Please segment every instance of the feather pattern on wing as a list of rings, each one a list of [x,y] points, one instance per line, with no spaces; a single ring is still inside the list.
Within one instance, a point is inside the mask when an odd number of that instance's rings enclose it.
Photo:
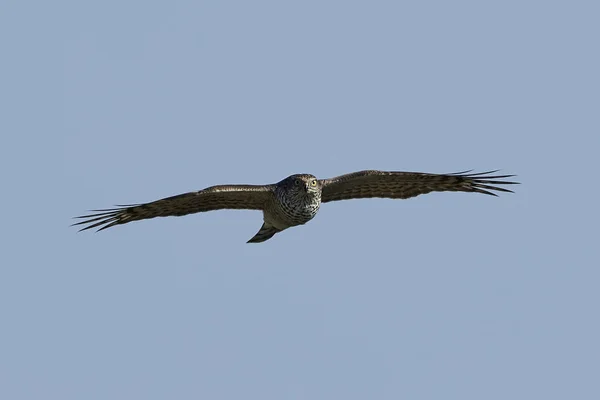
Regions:
[[[273,193],[273,185],[222,185],[210,187],[199,191],[186,193],[143,204],[127,205],[121,205],[111,209],[92,210],[93,214],[83,215],[76,218],[85,220],[72,225],[87,225],[81,231],[93,228],[100,227],[98,231],[117,225],[135,221],[157,217],[176,216],[181,216],[193,213],[224,209],[244,209],[263,210]]]
[[[403,172],[367,170],[352,173],[320,181],[322,188],[322,202],[327,202],[340,200],[377,197],[382,198],[405,199],[436,191],[449,191],[474,192],[497,196],[491,191],[509,192],[513,191],[495,185],[517,184],[517,182],[505,181],[501,179],[509,178],[515,175],[494,175],[498,170],[479,173],[474,173],[470,171],[448,174],[436,174],[413,172]]]

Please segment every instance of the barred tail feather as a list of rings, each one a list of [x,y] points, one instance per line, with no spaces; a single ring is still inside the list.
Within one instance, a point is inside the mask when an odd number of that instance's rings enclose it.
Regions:
[[[263,223],[262,227],[260,229],[247,243],[258,243],[263,242],[269,239],[275,235],[276,233],[280,232],[280,230],[270,225],[267,225],[267,223]]]

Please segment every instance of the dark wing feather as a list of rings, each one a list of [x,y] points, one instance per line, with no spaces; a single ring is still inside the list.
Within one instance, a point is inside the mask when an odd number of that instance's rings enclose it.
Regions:
[[[181,216],[193,213],[224,209],[247,209],[262,210],[274,191],[271,185],[264,186],[246,185],[224,185],[210,187],[199,191],[182,194],[143,204],[117,206],[117,208],[98,210],[93,210],[93,214],[74,217],[85,220],[72,225],[87,225],[79,231],[99,227],[98,231],[117,225],[139,220],[148,219],[156,217]]]
[[[320,181],[322,188],[322,202],[326,202],[350,199],[379,197],[384,198],[405,199],[436,191],[449,191],[472,192],[495,195],[492,191],[509,192],[513,191],[495,185],[509,185],[518,183],[502,180],[515,175],[493,175],[498,171],[491,171],[479,173],[471,173],[467,171],[450,174],[436,174],[412,172],[401,172],[368,170],[348,174]]]

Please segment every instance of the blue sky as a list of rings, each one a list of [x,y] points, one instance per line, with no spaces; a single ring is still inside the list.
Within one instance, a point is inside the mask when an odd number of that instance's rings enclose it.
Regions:
[[[597,3],[580,1],[429,2],[287,1],[251,1],[100,2],[7,3],[0,17],[0,43],[3,47],[1,164],[4,178],[0,297],[0,399],[158,399],[185,398],[232,399],[533,399],[597,399],[600,350],[597,184],[600,94]],[[459,193],[437,193],[406,200],[357,200],[324,204],[315,220],[256,246],[245,243],[262,225],[260,212],[224,211],[139,222],[96,233],[76,233],[70,218],[91,209],[148,201],[221,183],[272,183],[294,173],[311,173],[323,178],[363,169],[445,172],[498,169],[519,175],[516,193],[493,197]]]

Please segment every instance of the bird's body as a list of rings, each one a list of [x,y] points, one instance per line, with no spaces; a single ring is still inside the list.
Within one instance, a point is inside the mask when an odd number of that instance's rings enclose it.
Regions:
[[[313,175],[305,174],[299,174],[291,176],[276,184],[272,189],[272,194],[267,201],[263,210],[263,215],[264,223],[259,231],[249,242],[253,243],[265,241],[271,237],[276,233],[291,227],[304,224],[311,220],[317,213],[320,207],[321,201],[321,189],[318,181]]]
[[[292,175],[275,184],[267,185],[232,185],[214,186],[195,192],[187,193],[143,204],[120,206],[112,209],[98,210],[96,214],[81,216],[84,220],[73,225],[90,224],[81,230],[97,227],[102,230],[115,225],[161,216],[179,216],[192,213],[222,209],[249,209],[262,210],[264,223],[258,233],[247,242],[255,243],[266,241],[279,232],[291,227],[304,224],[311,220],[318,212],[322,203],[347,199],[379,197],[404,199],[435,191],[452,191],[473,192],[494,195],[491,191],[512,192],[507,189],[492,185],[517,183],[500,180],[514,175],[490,175],[497,171],[472,174],[466,172],[451,174],[436,174],[405,172],[391,172],[370,170],[352,173],[329,179],[320,180],[309,174],[300,174]]]
[[[321,190],[317,180],[314,176],[306,174],[300,175],[292,175],[276,185],[274,200],[265,215],[265,220],[269,220],[275,226],[281,229],[292,226],[304,224],[313,218],[319,210],[321,202]]]

